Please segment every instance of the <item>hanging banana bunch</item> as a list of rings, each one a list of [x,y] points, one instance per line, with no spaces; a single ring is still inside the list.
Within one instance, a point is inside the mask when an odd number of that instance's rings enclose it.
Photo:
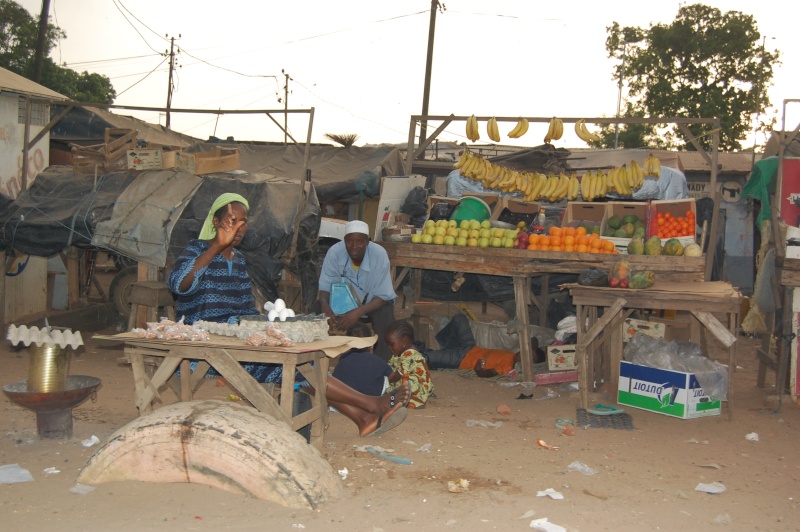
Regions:
[[[632,175],[632,179],[633,183],[632,188],[636,190],[640,189],[644,183],[644,174],[643,170],[636,161],[632,160],[629,168]]]
[[[527,118],[520,118],[517,123],[515,127],[508,133],[508,138],[519,138],[523,136],[527,132],[529,125]]]
[[[492,117],[487,123],[487,134],[490,139],[494,142],[500,142],[501,139],[496,118]]]
[[[585,119],[579,119],[575,124],[575,132],[578,137],[582,140],[586,142],[595,142],[600,141],[602,137],[588,131],[585,124]]]
[[[561,119],[554,117],[550,120],[547,133],[544,139],[544,143],[549,144],[551,140],[559,140],[563,134],[563,123]]]
[[[569,188],[568,189],[567,198],[569,201],[573,201],[577,199],[579,192],[580,184],[575,173],[573,173],[570,178]]]
[[[651,154],[645,159],[643,173],[644,171],[644,177],[652,177],[657,179],[660,178],[660,173],[661,167],[660,160]]]
[[[480,139],[480,137],[477,120],[474,114],[467,119],[466,126],[466,137],[473,143]]]

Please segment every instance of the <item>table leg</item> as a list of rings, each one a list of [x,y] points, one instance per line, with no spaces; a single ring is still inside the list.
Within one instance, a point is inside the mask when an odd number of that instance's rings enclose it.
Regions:
[[[134,380],[135,394],[137,406],[140,402],[143,406],[139,408],[139,415],[146,414],[152,412],[152,399],[145,401],[142,399],[146,391],[151,385],[150,380],[147,376],[143,361],[144,357],[135,351],[126,349],[126,353],[130,359]],[[153,395],[157,396],[157,390],[152,390]]]
[[[164,360],[150,379],[146,387],[139,393],[137,393],[136,401],[136,405],[141,415],[147,413],[152,412],[152,402],[154,398],[159,398],[157,389],[168,380],[174,373],[181,361],[181,357],[165,357]]]
[[[185,359],[180,362],[180,401],[189,401],[192,399],[191,382],[191,375],[190,360]]]
[[[518,334],[520,342],[520,354],[524,381],[531,382],[534,380],[533,371],[528,308],[528,298],[527,294],[530,294],[530,277],[526,275],[524,276],[516,276],[513,278],[518,328]]]
[[[590,380],[588,372],[589,368],[587,347],[582,344],[581,339],[585,336],[587,328],[586,323],[587,316],[586,307],[582,305],[576,305],[576,322],[577,336],[576,355],[578,361],[580,396],[581,408],[587,408],[588,404],[588,389]]]
[[[285,416],[291,420],[294,415],[293,411],[294,395],[297,392],[294,390],[296,366],[294,363],[284,363],[281,388],[280,406]]]
[[[312,410],[319,409],[319,415],[311,423],[311,434],[310,443],[321,450],[324,443],[324,432],[328,427],[328,408],[326,396],[327,380],[329,361],[327,356],[323,355],[316,359],[313,365],[309,364],[303,364],[297,368],[315,390],[312,400]]]
[[[547,319],[547,312],[549,304],[549,274],[545,274],[541,276],[540,283],[540,314],[539,325],[546,328],[548,324]]]

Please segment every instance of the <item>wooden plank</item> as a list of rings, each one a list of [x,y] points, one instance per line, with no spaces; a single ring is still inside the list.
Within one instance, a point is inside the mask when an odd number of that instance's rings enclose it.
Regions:
[[[800,286],[800,271],[791,270],[780,268],[777,271],[777,275],[780,280],[780,284],[783,286],[796,287]]]
[[[727,348],[731,347],[736,340],[736,336],[729,331],[718,319],[709,312],[692,310],[692,313],[705,327],[709,331]]]
[[[529,382],[533,381],[532,353],[530,340],[531,334],[529,324],[528,303],[530,291],[530,276],[516,276],[513,278],[519,341],[521,361],[524,381]]]
[[[598,319],[582,338],[579,338],[576,347],[576,351],[579,349],[586,349],[589,344],[599,335],[622,310],[622,309],[627,303],[626,299],[619,297],[612,303],[604,313],[603,316]]]

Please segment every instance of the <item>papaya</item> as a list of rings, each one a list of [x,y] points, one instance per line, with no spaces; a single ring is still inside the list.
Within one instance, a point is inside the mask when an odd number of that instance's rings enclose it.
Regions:
[[[631,214],[630,214],[623,217],[622,222],[623,226],[625,224],[635,224],[639,219],[639,217],[635,215]]]
[[[626,232],[622,229],[617,229],[612,236],[616,238],[627,238],[628,236]]]
[[[612,215],[608,220],[608,226],[616,230],[620,228],[622,224],[623,223],[621,218],[617,215]]]
[[[645,226],[644,222],[640,219],[637,219],[633,224],[635,229],[640,229],[644,230]]]
[[[655,276],[654,272],[647,270],[643,271],[639,271],[632,274],[629,278],[629,287],[632,289],[644,289],[653,286],[655,280]]]
[[[675,238],[670,238],[664,245],[662,253],[663,255],[674,256],[681,256],[684,254],[684,250],[683,246],[679,240]]]
[[[661,255],[661,242],[659,236],[652,236],[645,242],[644,247],[644,255]]]
[[[633,237],[632,236],[635,230],[635,228],[632,223],[627,223],[622,225],[621,229],[625,234],[627,238]]]
[[[702,257],[702,250],[698,244],[693,243],[688,245],[684,249],[684,256],[689,257]]]
[[[627,247],[628,255],[644,255],[644,242],[642,238],[633,237]]]
[[[645,237],[645,231],[644,227],[637,227],[634,231],[632,238],[641,238],[643,241]]]

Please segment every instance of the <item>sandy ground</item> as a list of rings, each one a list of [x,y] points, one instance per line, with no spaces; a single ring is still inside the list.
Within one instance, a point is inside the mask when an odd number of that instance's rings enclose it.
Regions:
[[[295,530],[370,531],[455,529],[464,530],[526,530],[532,519],[544,517],[572,531],[710,530],[800,530],[800,468],[796,451],[800,430],[800,407],[785,401],[778,413],[767,398],[769,392],[756,388],[755,340],[739,338],[738,369],[733,380],[737,406],[733,422],[723,417],[681,420],[629,408],[636,430],[578,429],[574,436],[561,436],[554,426],[556,418],[575,418],[578,394],[554,386],[560,396],[546,400],[546,387],[535,388],[533,400],[516,400],[521,388],[501,386],[499,382],[468,379],[451,372],[434,372],[436,395],[423,410],[413,411],[398,429],[371,440],[359,439],[354,425],[340,414],[332,414],[323,455],[334,471],[349,469],[342,498],[316,511],[294,510],[201,485],[124,482],[98,485],[93,492],[81,495],[70,492],[82,467],[98,447],[84,448],[80,442],[95,434],[101,441],[138,415],[133,403],[133,382],[130,367],[116,364],[123,348],[94,341],[87,335],[85,349],[72,359],[70,373],[97,376],[103,381],[95,402],[87,401],[74,410],[74,438],[68,441],[38,440],[34,414],[3,399],[0,438],[0,464],[18,464],[32,473],[34,482],[0,485],[0,512],[5,530],[139,530],[162,529],[199,530]],[[27,378],[27,350],[13,350],[5,344],[1,352],[3,385]],[[353,449],[368,442],[413,460],[413,465],[399,465]],[[231,389],[215,386],[212,379],[201,388],[199,397],[224,399]],[[697,483],[721,482],[728,490],[715,496],[695,491]],[[449,493],[447,480],[469,479],[469,493]],[[599,471],[593,477],[566,470],[576,460]],[[565,495],[563,500],[537,497],[537,491],[552,488]],[[468,419],[503,423],[499,428],[469,427]],[[512,412],[507,418],[496,413],[498,403],[510,404]],[[536,445],[537,438],[561,448],[555,452]],[[609,398],[596,393],[592,400],[612,404]],[[760,437],[757,443],[744,438],[754,431]],[[53,467],[61,472],[49,475],[43,470]],[[425,444],[431,444],[428,453],[418,450]],[[168,390],[164,400],[175,400]]]

